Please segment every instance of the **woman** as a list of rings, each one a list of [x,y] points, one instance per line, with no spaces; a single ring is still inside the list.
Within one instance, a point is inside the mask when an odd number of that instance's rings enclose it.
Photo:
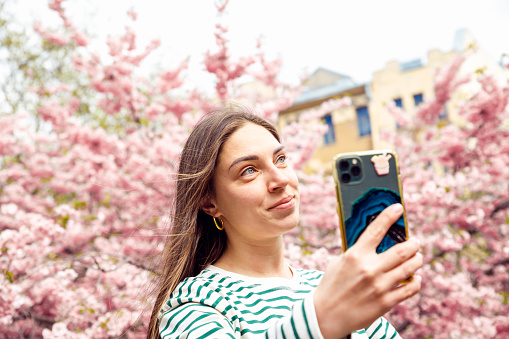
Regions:
[[[194,129],[182,151],[175,203],[173,234],[164,251],[158,296],[151,316],[148,338],[232,338],[343,338],[353,332],[352,337],[366,338],[399,337],[393,327],[381,316],[398,303],[416,294],[420,289],[420,277],[416,276],[410,283],[397,287],[398,283],[404,280],[422,266],[418,240],[410,239],[377,256],[375,249],[389,228],[402,214],[402,205],[392,205],[381,213],[359,240],[349,251],[330,263],[325,273],[291,268],[283,258],[283,235],[297,226],[299,218],[299,201],[298,180],[286,158],[284,147],[276,130],[271,124],[239,107],[229,106],[221,112],[207,115]]]

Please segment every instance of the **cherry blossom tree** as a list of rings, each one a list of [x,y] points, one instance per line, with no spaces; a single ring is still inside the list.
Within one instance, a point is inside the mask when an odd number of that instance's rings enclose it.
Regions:
[[[421,294],[395,308],[390,316],[406,336],[418,338],[495,338],[508,336],[509,294],[508,266],[509,262],[509,248],[506,240],[509,230],[509,114],[508,107],[509,84],[496,81],[492,74],[474,74],[470,76],[459,76],[458,72],[467,55],[456,57],[435,76],[435,98],[424,102],[413,115],[404,112],[393,104],[388,107],[402,128],[395,133],[386,133],[385,138],[397,146],[401,167],[404,195],[411,232],[421,239],[425,265],[421,272],[424,280]],[[449,113],[452,123],[439,118],[446,104],[456,94],[462,94],[457,110]]]
[[[18,55],[9,54],[12,65],[26,64],[19,75],[22,79],[4,92],[7,97],[15,88],[19,94],[30,93],[30,97],[20,96],[17,105],[12,104],[0,117],[0,218],[1,270],[0,332],[5,337],[83,338],[144,337],[151,301],[146,294],[150,276],[156,273],[152,259],[161,250],[171,225],[169,210],[174,193],[178,156],[185,140],[200,117],[213,106],[214,99],[196,89],[183,94],[176,91],[186,82],[183,73],[188,65],[186,60],[152,78],[143,77],[138,71],[145,58],[159,46],[157,39],[140,48],[136,45],[136,33],[127,26],[124,35],[106,40],[108,55],[104,56],[91,49],[89,37],[66,14],[64,0],[52,0],[48,5],[62,20],[62,29],[50,30],[42,23],[35,23],[33,28],[40,38]],[[264,57],[261,46],[255,55],[234,59],[229,52],[226,27],[218,25],[216,33],[217,50],[207,52],[203,62],[207,71],[216,76],[216,97],[221,100],[252,101],[255,111],[274,122],[278,112],[291,104],[296,92],[278,84],[276,78],[281,62]],[[273,99],[251,98],[247,95],[235,96],[235,80],[247,75],[277,89],[279,95]],[[11,53],[25,48],[22,44],[9,44],[7,35],[3,46]],[[307,146],[298,159],[308,159],[313,150]],[[302,138],[293,143],[295,151],[308,140]],[[225,10],[226,2],[217,6],[219,15]],[[307,139],[315,138],[312,129],[308,129]],[[137,15],[131,10],[128,16],[134,21]]]
[[[92,49],[86,29],[77,27],[65,12],[65,0],[51,0],[48,6],[61,18],[62,28],[50,31],[43,22],[34,24],[35,37],[24,46],[22,33],[3,30],[2,45],[7,48],[12,72],[17,74],[11,87],[4,89],[4,95],[19,93],[0,114],[0,280],[0,333],[5,337],[83,338],[144,337],[151,303],[146,294],[149,278],[156,273],[152,260],[161,250],[172,221],[169,209],[173,198],[179,152],[197,120],[217,102],[232,100],[251,103],[257,113],[275,123],[278,112],[291,105],[298,90],[277,81],[281,59],[268,60],[259,41],[256,54],[236,58],[229,50],[228,27],[218,23],[215,33],[217,47],[206,52],[202,63],[215,80],[215,94],[210,96],[197,89],[183,92],[187,59],[151,78],[138,71],[146,58],[161,44],[155,40],[139,48],[134,29],[127,27],[121,36],[106,39],[107,57]],[[455,75],[463,59],[458,59],[436,76],[436,99],[423,104],[414,117],[391,106],[402,128],[386,138],[396,144],[401,161],[406,205],[412,233],[421,239],[426,265],[422,271],[424,279],[422,294],[400,305],[387,315],[405,337],[494,337],[508,334],[508,248],[503,241],[509,226],[507,84],[498,84],[489,76],[468,80],[478,84],[477,90],[458,107],[457,115],[463,118],[463,124],[447,124],[437,119],[445,103],[466,80]],[[333,180],[322,173],[306,174],[302,171],[327,127],[316,121],[324,112],[352,104],[346,100],[332,100],[302,115],[300,120],[285,127],[281,133],[301,182],[301,224],[285,238],[286,254],[292,265],[325,270],[329,256],[341,253]],[[275,89],[277,96],[269,99],[235,90],[241,77],[252,77]],[[218,15],[224,15],[228,0],[217,4]],[[134,21],[138,15],[131,9],[127,15]]]

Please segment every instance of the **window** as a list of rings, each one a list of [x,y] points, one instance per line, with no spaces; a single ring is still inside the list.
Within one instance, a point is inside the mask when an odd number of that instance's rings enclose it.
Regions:
[[[440,119],[445,119],[447,116],[447,109],[445,105],[444,104],[444,108],[443,110],[438,117]]]
[[[328,130],[324,136],[324,143],[325,145],[329,145],[335,143],[335,138],[334,127],[331,114],[327,114],[322,118],[322,122],[328,126]]]
[[[359,136],[371,135],[371,130],[369,114],[368,109],[367,107],[358,107],[356,110],[357,114],[357,118],[359,131]]]
[[[394,102],[396,106],[402,109],[403,109],[402,100],[401,98],[396,98],[398,99],[394,99]],[[397,129],[400,129],[401,127],[396,121],[396,125]]]
[[[412,97],[414,98],[414,102],[415,106],[418,106],[422,101],[423,103],[423,97],[422,93],[418,93],[420,94],[416,94]]]

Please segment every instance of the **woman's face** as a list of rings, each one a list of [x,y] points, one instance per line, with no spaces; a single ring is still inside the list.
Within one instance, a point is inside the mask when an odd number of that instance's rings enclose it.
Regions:
[[[284,148],[274,137],[270,132],[263,127],[252,123],[248,123],[232,134],[228,140],[224,143],[217,163],[213,180],[215,191],[209,205],[214,207],[208,211],[214,216],[222,219],[229,238],[251,243],[277,237],[291,230],[297,225],[299,217],[299,203],[298,180],[293,170],[287,162]]]

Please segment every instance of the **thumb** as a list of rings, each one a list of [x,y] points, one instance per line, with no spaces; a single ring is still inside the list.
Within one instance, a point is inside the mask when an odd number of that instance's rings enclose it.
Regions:
[[[400,203],[394,204],[388,207],[381,213],[377,217],[367,228],[363,233],[359,239],[356,244],[360,247],[364,247],[366,249],[375,249],[381,242],[391,226],[399,219],[403,212],[403,207]]]

